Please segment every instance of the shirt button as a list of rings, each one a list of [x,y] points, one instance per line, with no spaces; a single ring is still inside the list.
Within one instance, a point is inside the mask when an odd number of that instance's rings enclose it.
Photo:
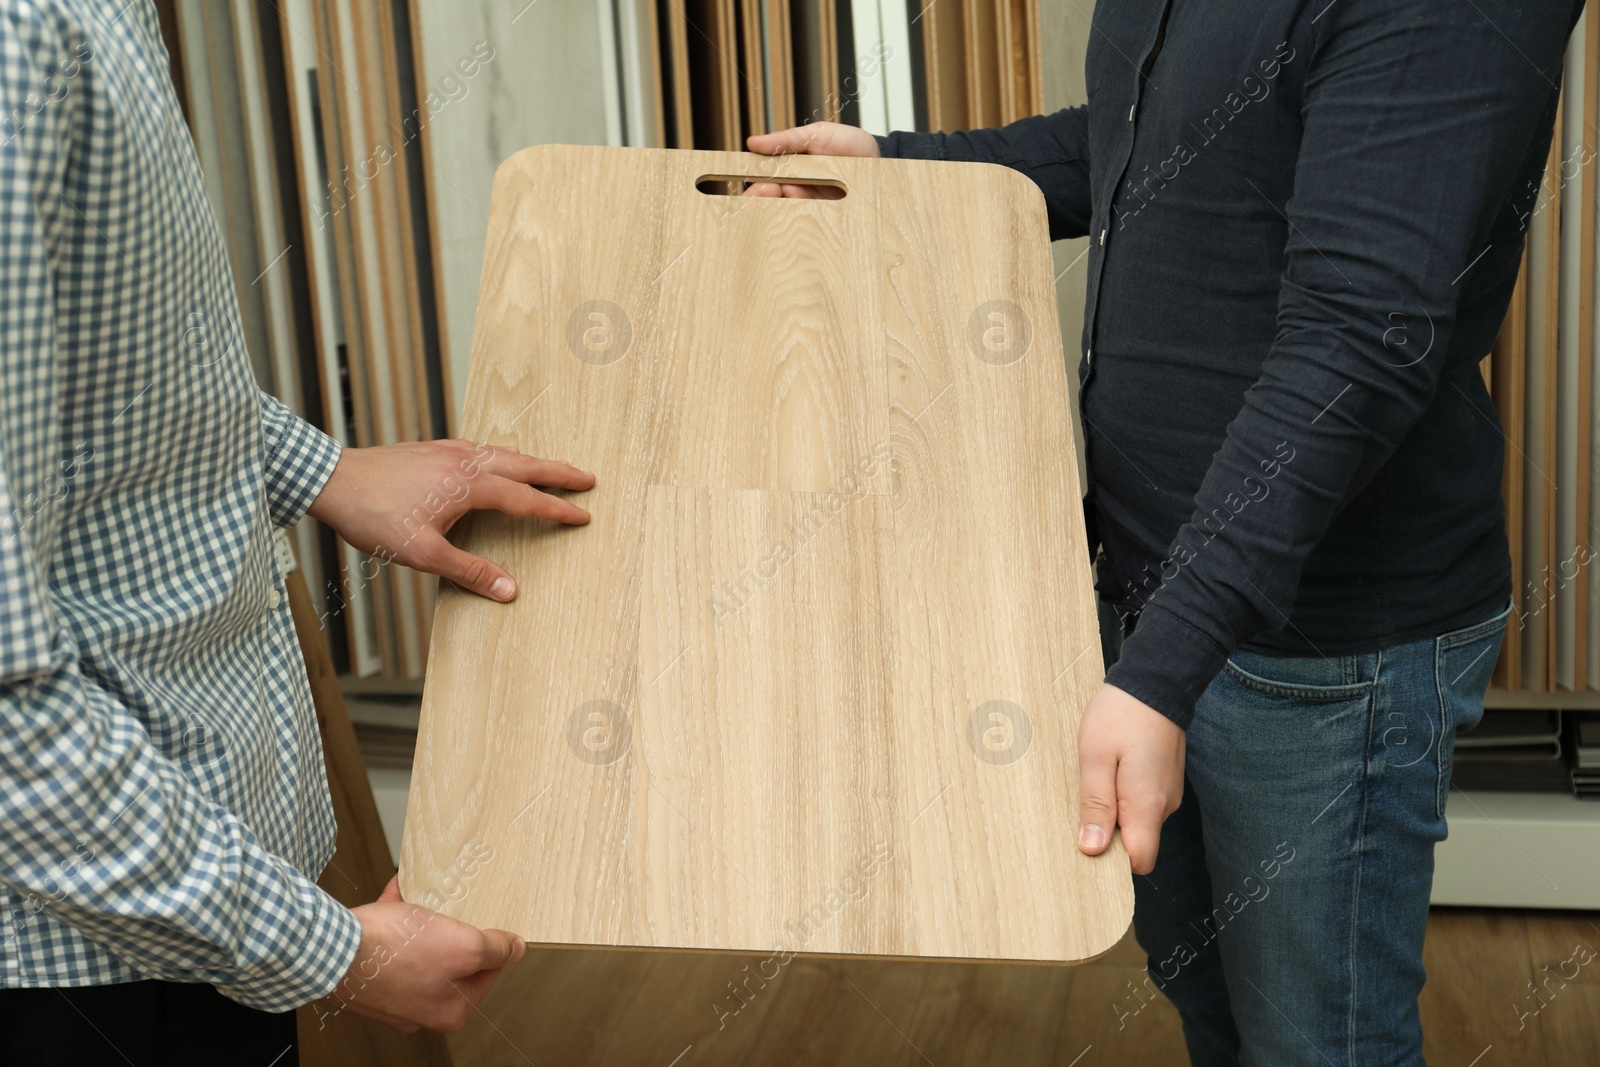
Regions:
[[[270,609],[275,610],[280,606],[282,599],[278,590],[274,588],[269,591],[268,604]]]

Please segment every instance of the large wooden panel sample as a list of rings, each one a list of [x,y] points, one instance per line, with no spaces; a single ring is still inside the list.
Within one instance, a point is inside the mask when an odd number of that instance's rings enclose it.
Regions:
[[[496,175],[463,425],[468,437],[573,462],[597,474],[588,526],[564,528],[482,512],[463,522],[458,542],[503,563],[522,583],[517,601],[499,605],[447,587],[439,598],[401,865],[406,898],[441,901],[448,914],[545,944],[994,960],[1079,961],[1107,951],[1128,927],[1133,897],[1121,844],[1095,859],[1076,851],[1078,716],[1102,675],[1042,197],[1030,182],[1005,168],[971,164],[802,157],[784,161],[785,179],[843,187],[842,200],[745,199],[699,192],[770,174],[773,161],[740,154],[546,146],[515,154]]]

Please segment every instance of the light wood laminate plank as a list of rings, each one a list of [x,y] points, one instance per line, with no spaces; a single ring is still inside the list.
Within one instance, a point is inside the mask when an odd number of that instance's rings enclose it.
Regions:
[[[401,867],[406,890],[440,884],[472,849],[492,847],[497,865],[449,913],[544,943],[686,950],[791,951],[943,959],[1081,961],[1110,950],[1128,926],[1132,892],[1121,845],[1092,860],[1075,850],[1077,720],[1102,671],[1041,198],[1024,178],[997,167],[816,157],[793,176],[842,184],[842,201],[743,200],[696,192],[699,179],[763,174],[758,156],[548,146],[519,153],[497,175],[466,408],[469,436],[568,459],[597,473],[588,527],[560,529],[484,514],[464,524],[459,543],[501,561],[522,580],[523,597],[506,606],[452,592],[440,597]],[[982,228],[950,225],[974,202],[990,205]]]

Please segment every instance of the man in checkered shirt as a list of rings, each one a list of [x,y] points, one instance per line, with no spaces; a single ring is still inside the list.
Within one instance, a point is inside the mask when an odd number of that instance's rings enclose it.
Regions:
[[[521,957],[521,938],[436,917],[423,922],[392,886],[377,903],[347,911],[315,885],[335,838],[315,715],[273,548],[274,531],[310,513],[358,546],[504,601],[516,594],[512,576],[444,540],[449,525],[474,506],[573,524],[588,520],[582,508],[531,487],[589,488],[594,479],[570,466],[455,441],[344,450],[254,385],[223,245],[170,80],[154,8],[142,0],[3,0],[0,4],[0,713],[0,1063],[293,1063],[294,1007],[318,1000],[404,1028],[459,1028],[500,967]],[[401,532],[424,498],[454,484],[469,490],[419,532]]]

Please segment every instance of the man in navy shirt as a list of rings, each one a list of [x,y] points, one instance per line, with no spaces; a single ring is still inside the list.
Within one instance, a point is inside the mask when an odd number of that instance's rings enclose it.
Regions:
[[[1564,51],[1581,2],[1322,0],[1274,5],[1122,0],[1096,7],[1086,61],[1089,104],[996,129],[883,137],[826,122],[749,139],[752,150],[997,162],[1029,174],[1045,196],[1052,238],[1090,237],[1080,386],[1097,588],[1124,621],[1123,653],[1083,715],[1081,848],[1098,854],[1118,827],[1137,875],[1135,927],[1155,984],[1178,1004],[1194,1064],[1421,1064],[1417,1004],[1434,843],[1442,838],[1454,732],[1477,721],[1508,613],[1509,560],[1500,489],[1504,439],[1479,371],[1507,309],[1551,137]],[[756,195],[816,195],[812,187],[768,183]]]

